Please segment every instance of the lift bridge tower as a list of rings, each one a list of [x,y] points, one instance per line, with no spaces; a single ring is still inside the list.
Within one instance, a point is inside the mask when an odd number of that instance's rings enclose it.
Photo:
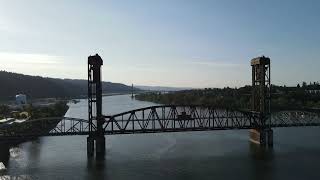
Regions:
[[[96,157],[104,157],[105,151],[105,140],[103,128],[104,120],[102,113],[102,94],[101,71],[101,66],[103,65],[103,61],[101,57],[97,53],[96,55],[88,57],[88,109],[89,131],[89,136],[87,139],[87,151],[88,157],[94,157],[94,149],[96,153]]]
[[[270,110],[271,100],[271,75],[270,58],[262,56],[263,57],[258,57],[251,60],[252,72],[252,111],[253,111],[259,114],[259,122],[257,124],[255,129],[250,130],[250,141],[256,144],[259,144],[264,147],[266,146],[271,147],[273,146],[273,132],[271,128]]]

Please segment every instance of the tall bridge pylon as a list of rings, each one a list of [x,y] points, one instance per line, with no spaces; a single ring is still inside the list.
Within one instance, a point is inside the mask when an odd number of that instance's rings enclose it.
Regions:
[[[266,146],[273,147],[273,132],[271,128],[270,108],[271,104],[271,73],[270,58],[262,56],[263,57],[258,57],[251,60],[252,72],[252,111],[259,113],[259,118],[260,122],[258,128],[250,130],[250,141],[254,143],[259,144],[262,146]]]
[[[96,55],[88,57],[88,109],[89,131],[89,136],[87,139],[87,149],[88,157],[94,156],[94,150],[96,150],[96,157],[103,157],[105,153],[105,141],[103,125],[104,123],[104,117],[102,114],[102,94],[101,71],[101,67],[103,64],[103,60],[97,53]]]

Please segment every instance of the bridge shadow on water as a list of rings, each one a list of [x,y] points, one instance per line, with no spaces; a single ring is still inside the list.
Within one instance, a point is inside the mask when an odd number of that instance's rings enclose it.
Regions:
[[[252,157],[252,159],[259,160],[268,161],[272,161],[274,158],[275,153],[273,148],[269,148],[269,149],[261,147],[261,146],[251,143],[249,143],[249,146],[250,154]]]
[[[196,179],[197,175],[201,179],[232,179],[241,173],[241,176],[247,173],[248,179],[273,179],[275,168],[273,165],[275,157],[275,153],[273,149],[266,149],[248,142],[249,150],[248,155],[249,159],[245,157],[232,156],[224,157],[200,157],[196,159],[192,156],[189,160],[185,157],[177,157],[160,159],[142,160],[127,160],[123,167],[126,167],[129,171],[122,169],[116,161],[106,157],[102,159],[90,158],[87,161],[88,179],[111,179],[116,176],[126,179],[139,179],[147,177],[152,177],[155,179],[178,179],[189,180]],[[134,169],[138,172],[131,174]],[[227,171],[233,172],[235,173],[226,173]],[[165,172],[169,174],[158,174]],[[242,163],[245,166],[241,167]],[[141,169],[142,166],[146,169]],[[119,174],[118,175],[119,171],[123,173]],[[157,168],[159,172],[155,171]],[[250,169],[254,171],[249,171]]]
[[[252,162],[253,167],[252,176],[253,174],[253,179],[274,179],[274,165],[273,167],[275,156],[275,152],[273,148],[262,148],[261,146],[251,143],[249,143],[249,150]]]
[[[88,158],[87,161],[87,165],[88,175],[87,179],[108,179],[106,168],[107,170],[108,166],[107,168],[106,156],[99,158]]]

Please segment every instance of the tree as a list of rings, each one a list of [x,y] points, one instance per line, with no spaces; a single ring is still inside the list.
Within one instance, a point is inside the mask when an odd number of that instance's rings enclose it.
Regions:
[[[297,88],[301,88],[300,83],[299,85],[298,83]]]
[[[305,82],[303,82],[302,85],[303,88],[306,88],[307,87],[307,83]]]

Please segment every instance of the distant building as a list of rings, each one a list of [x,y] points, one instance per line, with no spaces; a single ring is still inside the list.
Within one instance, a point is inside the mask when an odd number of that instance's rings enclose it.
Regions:
[[[27,99],[26,95],[22,94],[18,94],[17,96],[16,94],[16,104],[20,106],[23,105],[27,104]]]

